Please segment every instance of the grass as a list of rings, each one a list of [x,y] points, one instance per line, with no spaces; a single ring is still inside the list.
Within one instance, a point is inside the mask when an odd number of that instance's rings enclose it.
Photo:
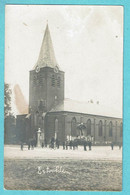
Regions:
[[[121,191],[122,187],[122,162],[118,161],[101,161],[79,160],[23,160],[5,160],[4,177],[4,185],[5,189],[10,190],[57,190],[78,191],[76,190],[85,191]],[[51,173],[47,173],[47,166],[49,171],[55,170],[58,165],[63,172],[63,169],[65,173],[60,172],[58,173],[55,172]],[[44,173],[38,175],[38,167],[40,166]]]

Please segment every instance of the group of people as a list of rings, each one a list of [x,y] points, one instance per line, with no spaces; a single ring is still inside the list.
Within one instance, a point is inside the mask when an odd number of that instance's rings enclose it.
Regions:
[[[42,140],[41,147],[43,148],[45,147],[46,148],[48,147],[52,149],[59,149],[60,146],[62,146],[63,150],[69,150],[67,149],[73,150],[78,149],[78,146],[80,145],[84,146],[83,147],[84,151],[87,151],[87,145],[90,151],[91,150],[92,144],[92,143],[93,142],[84,140],[82,143],[82,144],[81,143],[79,145],[78,141],[79,140],[67,140],[67,139],[61,143],[57,137],[56,140],[53,136],[48,144],[46,138],[43,142]],[[27,146],[28,144],[28,150],[31,150],[29,149],[33,150],[34,148],[35,146],[36,148],[36,139],[32,138],[31,137],[28,141]],[[23,150],[24,146],[24,144],[21,140],[21,150]]]
[[[27,143],[26,142],[25,145],[26,143],[28,147],[28,150],[32,149],[33,150],[35,146],[36,148],[36,139],[34,138],[30,138]],[[24,149],[24,142],[22,140],[21,142],[21,150],[23,150]]]
[[[35,146],[36,148],[36,139],[34,138],[30,138],[28,141],[28,150],[33,149],[34,149]]]
[[[85,140],[87,139],[82,140],[82,142],[78,142],[81,141],[77,139],[71,140],[66,139],[65,141],[61,142],[60,141],[57,137],[56,140],[53,136],[48,144],[46,139],[43,140],[45,141],[42,141],[41,146],[43,148],[45,147],[46,148],[48,147],[52,149],[59,149],[60,146],[62,146],[63,150],[69,150],[67,149],[73,150],[78,149],[78,145],[83,146],[84,151],[87,151],[87,146],[89,151],[90,149],[91,151],[92,146],[92,142],[89,140]],[[28,150],[32,149],[33,150],[36,145],[36,139],[32,138],[31,137],[28,141],[27,146],[28,144]],[[23,150],[24,146],[24,144],[21,140],[21,150]],[[111,142],[111,148],[113,151],[114,147],[114,142]],[[121,149],[122,145],[123,144],[119,143],[119,149]]]
[[[49,143],[49,148],[56,149],[56,148],[59,149],[60,143],[57,137],[56,139],[53,137],[52,137],[50,142]]]
[[[111,149],[114,150],[114,142],[111,142]],[[118,142],[119,150],[121,150],[122,146],[122,145],[123,144],[119,143]]]
[[[87,145],[90,151],[91,150],[92,144],[92,143],[93,142],[84,140],[82,143],[82,145],[81,143],[79,145],[78,141],[79,140],[74,139],[76,140],[70,140],[66,139],[65,141],[61,142],[60,142],[58,138],[54,139],[56,138],[52,137],[49,143],[49,148],[54,149],[59,149],[60,146],[62,146],[63,150],[67,150],[69,149],[73,150],[78,149],[78,146],[80,145],[84,146],[83,147],[85,152],[86,150],[87,152]],[[42,147],[45,147],[43,146],[47,147],[47,142],[46,144],[42,144]]]

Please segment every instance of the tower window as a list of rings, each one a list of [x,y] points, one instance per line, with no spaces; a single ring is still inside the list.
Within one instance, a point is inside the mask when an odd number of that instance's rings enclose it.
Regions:
[[[53,86],[54,88],[55,84],[55,77],[56,76],[52,75],[51,82],[51,86]]]
[[[39,85],[42,85],[43,83],[43,78],[41,74],[39,74]]]
[[[60,87],[60,83],[61,83],[60,77],[58,77],[57,80],[57,86]]]
[[[34,75],[33,79],[33,83],[36,84],[36,80],[37,80],[36,76]]]

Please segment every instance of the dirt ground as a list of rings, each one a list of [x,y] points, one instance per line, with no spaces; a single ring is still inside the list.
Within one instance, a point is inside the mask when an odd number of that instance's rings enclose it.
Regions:
[[[4,148],[4,158],[7,159],[42,159],[46,160],[51,159],[70,159],[75,160],[73,159],[81,160],[79,159],[94,160],[113,160],[111,161],[120,160],[121,162],[122,158],[122,148],[120,151],[118,146],[114,147],[114,151],[113,149],[112,151],[110,146],[92,146],[92,150],[90,152],[87,147],[87,151],[84,151],[84,150],[83,146],[79,146],[78,149],[73,150],[67,149],[69,150],[63,150],[62,146],[60,146],[60,149],[56,149],[56,150],[48,148],[34,148],[34,150],[28,150],[27,145],[25,145],[23,151],[20,150],[20,146],[10,145],[12,146],[6,145]]]

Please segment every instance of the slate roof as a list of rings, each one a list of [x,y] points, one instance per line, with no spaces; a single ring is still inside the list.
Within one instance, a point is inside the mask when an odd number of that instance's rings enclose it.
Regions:
[[[97,104],[95,103],[81,102],[69,99],[65,99],[64,102],[54,107],[50,112],[58,112],[62,111],[71,112],[75,112],[85,114],[95,115],[102,116],[118,118],[122,118],[122,116],[118,111],[113,109],[114,108],[107,107],[104,105]]]
[[[34,67],[35,70],[36,66],[39,66],[39,68],[45,67],[49,67],[54,68],[56,66],[58,66],[59,67],[56,60],[54,51],[52,42],[50,33],[49,29],[48,24],[47,24],[44,35],[40,51],[39,57],[37,62]]]

